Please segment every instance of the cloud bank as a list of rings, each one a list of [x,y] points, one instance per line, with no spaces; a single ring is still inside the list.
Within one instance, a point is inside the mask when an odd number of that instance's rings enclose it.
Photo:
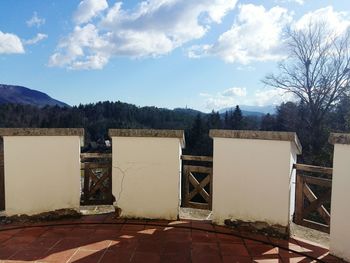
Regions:
[[[209,111],[214,110],[218,110],[229,107],[232,107],[236,105],[242,105],[263,106],[278,105],[284,102],[290,101],[294,101],[295,99],[294,95],[278,89],[265,89],[257,90],[254,94],[250,94],[245,87],[233,87],[217,93],[215,94],[201,93],[200,96],[204,98],[205,102],[205,108]]]
[[[82,0],[73,18],[75,26],[72,32],[60,41],[55,52],[50,58],[49,65],[53,66],[66,67],[73,69],[102,69],[112,56],[125,56],[133,58],[156,57],[164,55],[193,40],[201,38],[210,30],[211,25],[220,23],[225,15],[236,6],[236,0],[199,0],[195,1],[181,0],[155,0],[141,1],[134,9],[125,9],[122,2],[117,2],[111,6],[104,0]]]
[[[188,56],[192,58],[199,58],[207,56],[217,57],[228,63],[238,63],[246,65],[253,62],[260,61],[277,61],[282,59],[287,55],[285,45],[286,37],[284,34],[284,28],[288,25],[297,29],[302,29],[307,27],[312,22],[322,22],[326,23],[332,33],[342,34],[350,27],[350,18],[348,13],[335,11],[332,6],[330,6],[307,13],[297,20],[293,19],[293,13],[284,8],[276,6],[268,10],[265,7],[252,4],[239,5],[239,12],[235,22],[229,30],[220,35],[216,43],[193,46],[188,50]]]

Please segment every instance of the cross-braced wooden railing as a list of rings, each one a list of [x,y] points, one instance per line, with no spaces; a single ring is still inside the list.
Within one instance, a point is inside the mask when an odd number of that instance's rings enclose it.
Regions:
[[[82,161],[81,168],[83,172],[83,189],[82,194],[81,203],[85,205],[108,205],[113,204],[112,185],[112,174],[111,154],[95,153],[85,153],[80,156]]]
[[[294,222],[297,224],[325,232],[329,233],[330,229],[330,207],[332,184],[332,168],[314,166],[299,164],[295,164],[294,167],[296,170],[296,192],[295,215]],[[317,177],[316,175],[323,175],[323,177]]]
[[[4,154],[0,152],[0,211],[5,210],[5,193],[4,176]]]
[[[194,165],[183,164],[183,177],[184,181],[183,188],[184,193],[182,206],[186,207],[211,210],[212,206],[212,161],[212,157],[204,156],[196,156],[182,155],[182,160],[189,163],[201,163],[201,165],[198,164]],[[202,164],[206,162],[206,165]]]

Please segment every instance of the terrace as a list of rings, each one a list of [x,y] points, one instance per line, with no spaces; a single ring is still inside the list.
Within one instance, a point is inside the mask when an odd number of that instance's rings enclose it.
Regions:
[[[1,243],[0,254],[4,262],[21,262],[25,261],[44,262],[310,262],[317,260],[324,262],[342,262],[329,254],[328,249],[304,240],[291,238],[286,240],[231,229],[227,227],[213,225],[208,222],[203,222],[183,220],[177,221],[155,220],[137,220],[115,219],[113,215],[100,215],[98,216],[86,216],[80,219],[72,220],[62,220],[55,222],[36,224],[25,228],[13,225],[6,228],[13,230],[0,231],[0,237]]]
[[[349,200],[349,194],[343,186],[349,184],[348,172],[350,168],[346,158],[350,151],[348,134],[333,134],[329,141],[335,145],[333,169],[296,164],[296,157],[303,150],[295,133],[236,131],[212,130],[210,134],[214,143],[214,156],[210,157],[182,155],[181,149],[186,146],[183,131],[155,130],[109,130],[112,141],[112,154],[80,153],[84,133],[83,129],[0,129],[0,135],[4,139],[2,168],[0,164],[0,208],[3,218],[0,228],[0,262],[262,262],[343,262],[349,259],[349,224],[346,219],[350,212],[345,200]],[[113,205],[115,212],[108,214],[48,220],[47,212],[63,209],[80,211],[82,205]],[[293,236],[290,230],[293,220],[296,224],[330,233],[330,247]],[[181,207],[196,209],[206,209],[210,215],[210,220],[191,220],[181,218]],[[39,217],[19,217],[15,215],[36,215],[44,212],[45,217],[35,221]],[[315,186],[323,189],[316,191]]]

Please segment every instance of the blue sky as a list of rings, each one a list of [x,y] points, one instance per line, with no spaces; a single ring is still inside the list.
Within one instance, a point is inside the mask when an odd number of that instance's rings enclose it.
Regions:
[[[216,110],[237,104],[256,105],[266,105],[277,104],[284,100],[292,99],[289,95],[265,86],[260,82],[266,74],[276,70],[277,62],[286,56],[283,46],[283,29],[287,24],[301,28],[308,20],[322,19],[335,28],[343,30],[350,25],[350,0],[327,1],[323,0],[241,0],[154,0],[142,1],[130,0],[126,1],[104,0],[1,0],[0,5],[0,83],[21,85],[48,93],[51,96],[72,105],[108,100],[118,100],[139,105],[151,105],[170,108],[186,106],[204,111]]]

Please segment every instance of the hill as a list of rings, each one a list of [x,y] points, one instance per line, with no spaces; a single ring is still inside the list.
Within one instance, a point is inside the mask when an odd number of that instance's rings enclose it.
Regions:
[[[270,105],[264,106],[257,106],[243,105],[239,105],[240,108],[242,112],[243,116],[256,116],[261,117],[268,113],[272,114],[276,113],[276,111],[275,106]],[[219,110],[219,113],[224,113],[227,111],[233,110],[236,108],[234,107],[229,107],[231,108],[226,108]]]
[[[17,104],[37,106],[39,107],[50,106],[69,107],[69,105],[63,102],[54,99],[42,92],[24,87],[20,86],[0,84],[0,104]]]

